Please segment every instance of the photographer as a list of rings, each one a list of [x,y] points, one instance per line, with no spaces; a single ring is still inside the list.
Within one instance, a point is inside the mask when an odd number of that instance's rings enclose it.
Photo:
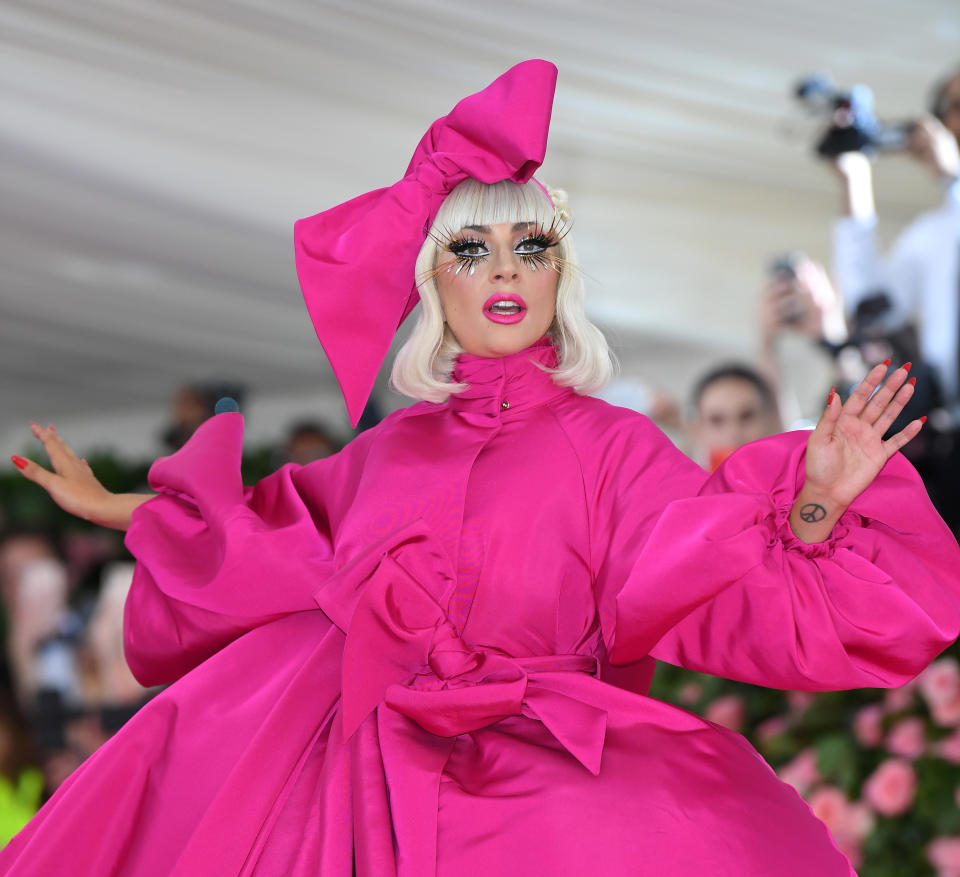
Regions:
[[[955,428],[960,422],[960,382],[958,378],[960,336],[960,185],[957,178],[960,171],[960,70],[956,71],[935,88],[932,108],[934,114],[920,119],[912,126],[906,152],[927,167],[945,190],[945,202],[940,208],[921,215],[902,232],[885,260],[878,252],[875,229],[876,224],[870,159],[862,152],[849,152],[839,155],[833,163],[842,185],[842,217],[836,224],[834,236],[835,274],[846,300],[847,312],[852,313],[863,299],[882,289],[890,300],[892,318],[902,325],[913,323],[917,327],[920,354],[937,372]]]
[[[945,200],[939,208],[920,215],[902,231],[885,259],[878,254],[871,161],[863,152],[846,152],[832,162],[842,185],[842,215],[834,229],[835,274],[844,295],[848,313],[855,313],[860,306],[882,297],[889,312],[884,316],[889,330],[913,326],[917,334],[918,359],[929,365],[939,385],[943,408],[933,419],[933,435],[939,436],[926,453],[927,485],[937,485],[933,494],[939,510],[955,533],[960,532],[960,180],[960,67],[934,88],[930,114],[911,125],[906,152],[927,167],[944,190]]]

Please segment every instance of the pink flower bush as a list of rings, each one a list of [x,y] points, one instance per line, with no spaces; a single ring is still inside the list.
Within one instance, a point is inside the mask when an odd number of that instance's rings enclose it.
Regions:
[[[855,716],[853,726],[855,735],[859,743],[866,747],[876,747],[882,742],[883,736],[882,720],[884,713],[883,708],[877,704],[870,704],[860,709]]]
[[[955,658],[947,657],[936,661],[920,674],[917,680],[920,691],[930,710],[933,720],[939,725],[947,727],[960,725],[960,665]]]
[[[942,727],[955,727],[960,726],[960,696],[955,700],[936,704],[931,707],[931,717],[936,724]]]
[[[702,686],[699,682],[691,681],[682,685],[678,691],[677,696],[678,701],[688,706],[692,706],[699,700],[702,695]]]
[[[704,715],[707,720],[737,732],[742,729],[745,721],[745,710],[742,698],[736,695],[728,695],[716,699],[707,706]]]
[[[813,785],[819,781],[820,776],[817,764],[817,755],[811,747],[803,750],[790,762],[782,767],[778,772],[779,778],[784,782],[794,787],[800,795],[805,795]]]
[[[774,716],[758,724],[754,730],[754,735],[758,741],[762,743],[786,732],[789,728],[789,723],[785,717],[779,716]]]
[[[921,693],[928,704],[933,706],[939,703],[949,702],[960,698],[960,665],[953,657],[946,657],[933,662],[928,668],[921,673],[917,680]]]
[[[887,691],[884,696],[883,707],[884,711],[888,713],[900,712],[914,707],[916,682],[909,682],[902,686]]]
[[[786,696],[787,702],[791,710],[795,712],[802,712],[809,708],[814,703],[816,696],[813,692],[801,691],[787,691]]]
[[[887,736],[886,747],[892,754],[911,760],[918,758],[926,751],[926,729],[924,719],[915,716],[902,719],[893,726]]]
[[[960,877],[960,837],[938,837],[931,841],[926,850],[928,860],[935,869],[938,877]]]
[[[866,781],[863,786],[863,796],[867,803],[877,812],[883,815],[893,817],[905,813],[911,806],[916,795],[917,781],[915,771],[908,761],[898,758],[892,758],[882,763]]]
[[[855,869],[861,862],[861,843],[873,828],[874,821],[868,807],[860,802],[854,803],[849,801],[840,789],[827,785],[819,788],[810,795],[808,802],[814,814],[825,823],[839,848],[848,858]]]
[[[950,736],[940,741],[935,745],[934,750],[938,756],[953,764],[960,764],[960,730],[956,730]]]

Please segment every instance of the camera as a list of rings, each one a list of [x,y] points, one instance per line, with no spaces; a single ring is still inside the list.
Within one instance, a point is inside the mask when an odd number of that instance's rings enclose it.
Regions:
[[[802,78],[794,88],[794,96],[814,114],[829,119],[829,125],[815,147],[817,154],[825,158],[832,158],[846,152],[859,151],[869,153],[901,151],[905,150],[915,122],[885,123],[878,120],[874,112],[873,92],[865,85],[856,85],[846,91],[839,89],[828,75],[820,74]]]
[[[806,312],[803,302],[797,293],[794,285],[797,280],[797,267],[808,258],[803,252],[789,252],[781,255],[772,261],[768,267],[769,276],[773,280],[779,281],[785,287],[789,285],[789,291],[783,294],[782,311],[781,315],[785,324],[792,325],[799,323],[804,319]]]

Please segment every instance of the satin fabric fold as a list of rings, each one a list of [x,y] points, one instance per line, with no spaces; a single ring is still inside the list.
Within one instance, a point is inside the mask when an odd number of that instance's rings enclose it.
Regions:
[[[795,688],[898,684],[921,668],[957,635],[960,555],[907,462],[896,455],[823,544],[806,547],[791,535],[785,516],[802,482],[805,434],[784,435],[745,447],[709,477],[681,454],[646,418],[556,386],[548,371],[554,351],[542,343],[508,358],[457,363],[472,392],[443,405],[423,403],[392,415],[329,460],[283,470],[246,490],[237,472],[243,418],[224,414],[205,424],[182,452],[155,465],[150,480],[162,494],[137,509],[127,541],[139,560],[124,625],[131,662],[143,677],[174,682],[76,772],[0,855],[0,874],[41,877],[51,874],[206,877],[471,877],[636,872],[673,876],[850,877],[853,871],[803,801],[777,778],[744,738],[645,695],[653,656],[737,678]],[[634,662],[618,673],[609,660]]]
[[[342,669],[342,718],[345,736],[351,738],[363,722],[381,703],[418,723],[425,730],[440,737],[453,737],[489,726],[509,716],[524,715],[541,721],[593,775],[599,772],[605,728],[605,712],[578,698],[578,687],[569,674],[597,674],[598,660],[590,655],[554,655],[524,659],[476,649],[465,643],[445,611],[455,583],[451,565],[423,522],[418,520],[389,535],[319,588],[314,595],[318,605],[346,633]]]

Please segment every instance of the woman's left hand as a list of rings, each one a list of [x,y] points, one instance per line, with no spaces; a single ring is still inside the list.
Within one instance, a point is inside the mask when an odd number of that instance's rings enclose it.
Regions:
[[[806,481],[790,513],[790,524],[798,538],[806,542],[819,542],[827,538],[833,526],[849,505],[876,477],[889,458],[918,434],[926,418],[916,419],[885,442],[883,437],[913,394],[915,379],[908,380],[910,364],[899,367],[881,384],[889,364],[883,363],[874,367],[843,404],[832,391],[827,407],[808,440],[806,455]]]

